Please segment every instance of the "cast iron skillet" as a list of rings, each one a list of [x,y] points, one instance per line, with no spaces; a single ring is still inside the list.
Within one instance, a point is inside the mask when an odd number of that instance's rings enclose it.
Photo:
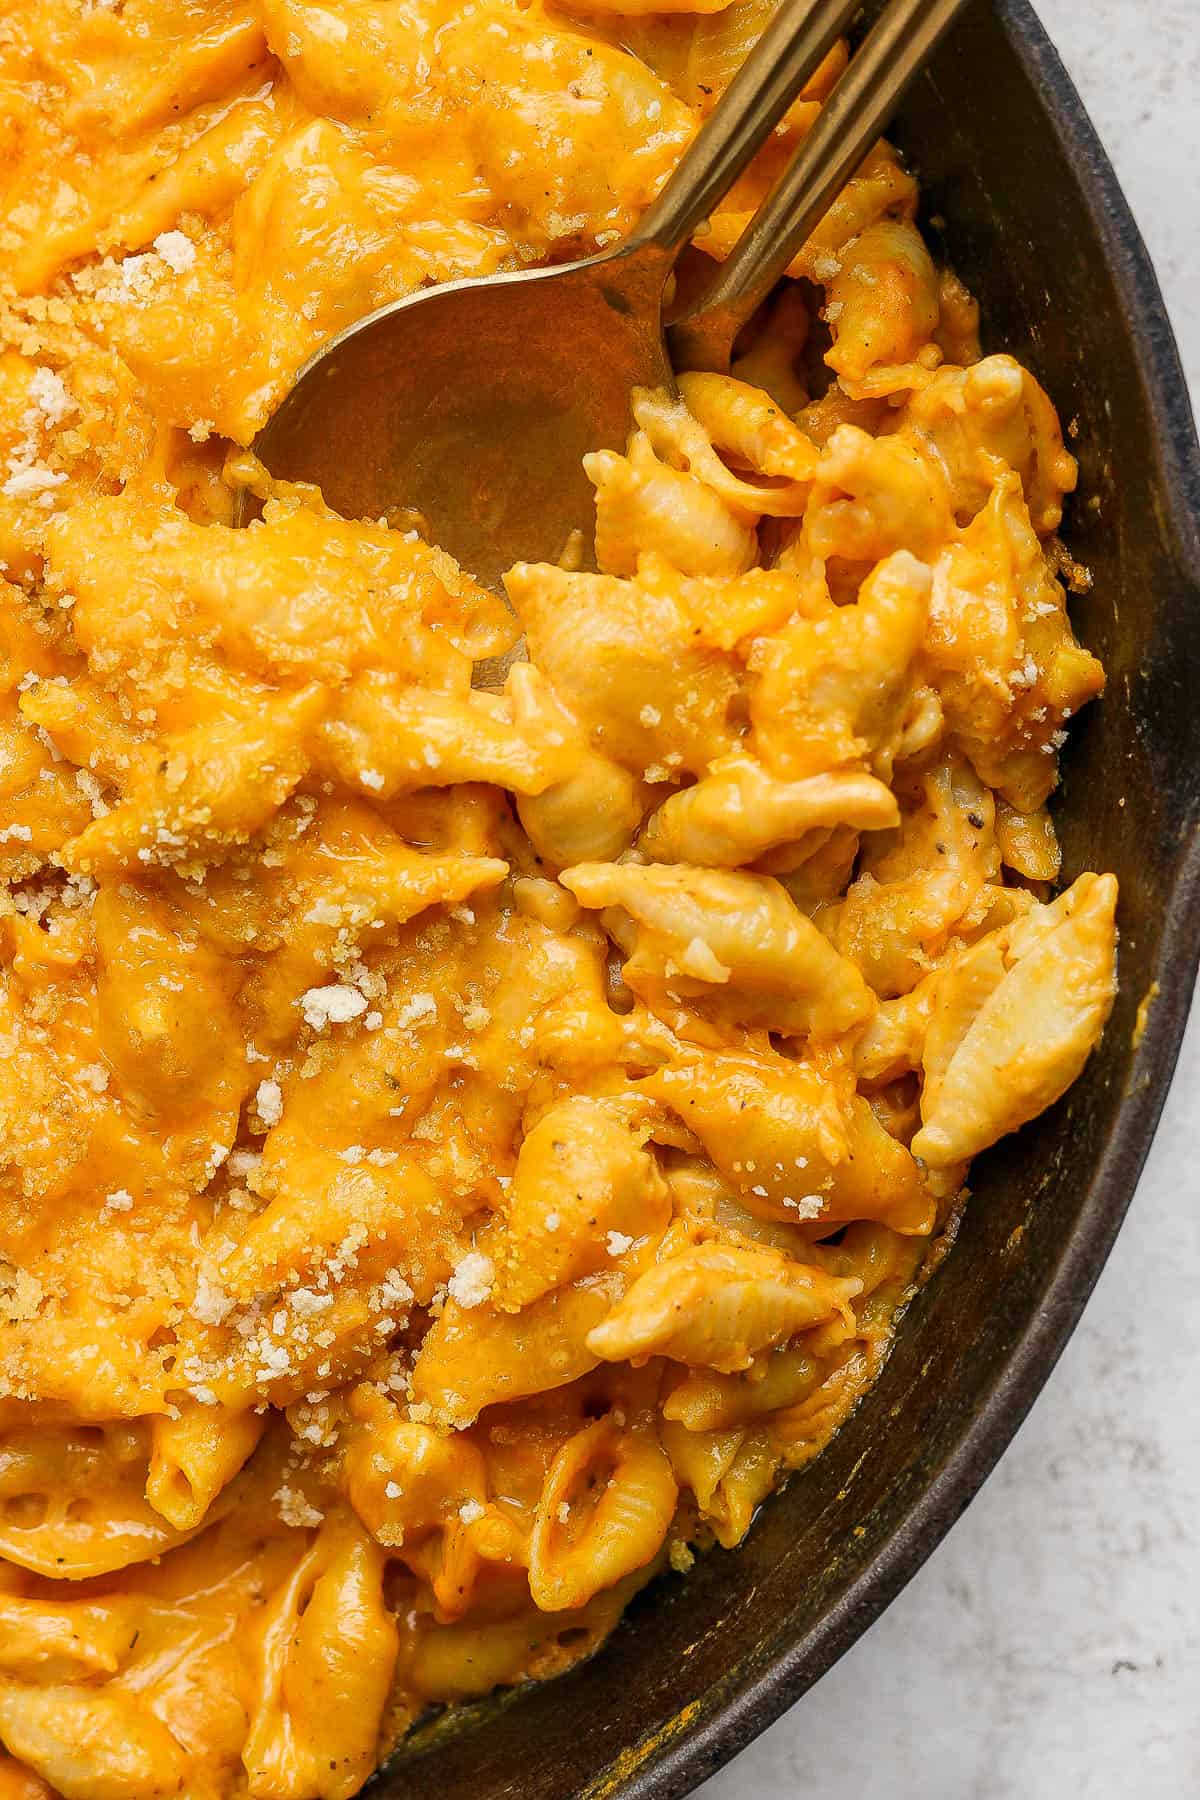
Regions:
[[[801,1695],[879,1614],[934,1548],[991,1470],[1050,1372],[1094,1284],[1127,1208],[1169,1085],[1189,1004],[1200,936],[1200,456],[1176,349],[1152,268],[1114,176],[1067,76],[1026,0],[981,0],[956,27],[892,134],[921,172],[928,216],[943,220],[948,255],[983,304],[987,346],[1011,349],[1039,374],[1067,420],[1077,420],[1082,479],[1064,531],[1074,553],[1095,572],[1094,592],[1073,606],[1078,629],[1109,669],[1107,700],[1088,709],[1069,741],[1058,813],[1067,873],[1112,868],[1121,880],[1121,991],[1101,1049],[1066,1101],[975,1164],[972,1198],[954,1251],[909,1310],[884,1376],[821,1458],[764,1508],[742,1549],[703,1556],[687,1579],[667,1576],[647,1589],[600,1654],[561,1679],[460,1714],[451,1728],[427,1731],[371,1784],[371,1799],[526,1800],[675,1800],[717,1769]],[[1140,1002],[1159,983],[1140,1038],[1134,1031]]]

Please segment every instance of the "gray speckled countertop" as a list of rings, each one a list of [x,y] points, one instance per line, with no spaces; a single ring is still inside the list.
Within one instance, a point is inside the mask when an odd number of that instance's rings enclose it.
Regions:
[[[781,1721],[701,1790],[705,1800],[758,1800],[781,1795],[827,1800],[1192,1800],[1200,1791],[1200,1311],[1200,1013],[1197,1007],[1157,1139],[1125,1228],[1077,1333],[1011,1449],[962,1520],[883,1618]],[[1200,0],[1035,0],[1100,130],[1154,256],[1180,340],[1195,403],[1200,399]]]

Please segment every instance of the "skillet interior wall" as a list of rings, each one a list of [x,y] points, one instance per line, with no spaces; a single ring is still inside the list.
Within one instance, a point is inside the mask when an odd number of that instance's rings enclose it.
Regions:
[[[1191,969],[1180,972],[1183,994],[1164,992],[1140,1050],[1133,1043],[1137,1009],[1156,968],[1168,900],[1196,821],[1195,777],[1200,751],[1200,596],[1171,537],[1163,488],[1168,475],[1131,333],[1155,331],[1155,320],[1132,316],[1030,69],[1038,50],[1019,0],[996,10],[981,2],[963,18],[891,132],[922,175],[927,217],[946,220],[942,235],[951,261],[983,303],[985,348],[1011,350],[1040,376],[1067,421],[1077,417],[1081,481],[1063,532],[1074,554],[1094,571],[1094,591],[1073,604],[1078,631],[1110,669],[1108,694],[1072,732],[1057,809],[1067,878],[1086,868],[1113,868],[1122,883],[1121,992],[1102,1047],[1066,1101],[974,1165],[974,1192],[953,1255],[911,1308],[882,1379],[825,1454],[766,1507],[742,1549],[703,1557],[685,1582],[670,1576],[649,1589],[598,1657],[547,1686],[472,1709],[418,1753],[395,1758],[368,1790],[375,1800],[413,1800],[437,1791],[484,1800],[517,1793],[525,1800],[682,1794],[736,1751],[847,1647],[941,1536],[993,1462],[995,1443],[952,1491],[939,1491],[936,1478],[997,1385],[1006,1384],[1014,1428],[1052,1364],[1058,1346],[1010,1361],[1072,1242],[1071,1290],[1056,1300],[1064,1336],[1098,1272],[1138,1170],[1138,1145],[1111,1153],[1107,1180],[1095,1180],[1122,1108],[1162,1101]],[[893,1541],[870,1595],[851,1589]],[[786,1655],[787,1666],[767,1693],[762,1678]],[[738,1712],[718,1720],[722,1707],[741,1696]],[[1170,342],[1150,349],[1171,364]]]

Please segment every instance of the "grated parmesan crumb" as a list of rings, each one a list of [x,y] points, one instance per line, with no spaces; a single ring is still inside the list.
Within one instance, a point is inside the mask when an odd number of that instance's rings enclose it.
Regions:
[[[367,1011],[367,1001],[358,989],[339,983],[329,985],[306,990],[299,1003],[305,1019],[312,1030],[319,1033],[332,1023],[347,1023]]]
[[[221,1324],[233,1309],[233,1299],[202,1269],[198,1276],[190,1315],[202,1323],[214,1326]]]
[[[325,1311],[334,1304],[334,1295],[327,1293],[321,1293],[311,1289],[301,1287],[293,1291],[289,1297],[289,1304],[293,1312],[302,1317],[310,1317]]]
[[[161,233],[154,239],[153,248],[174,273],[181,274],[191,269],[196,261],[195,246],[182,231],[176,229]]]
[[[266,1079],[260,1082],[256,1091],[255,1103],[260,1119],[269,1129],[278,1124],[282,1117],[283,1111],[282,1091],[279,1083],[272,1079]]]
[[[437,1005],[433,994],[420,993],[410,997],[408,1001],[398,1009],[395,1018],[395,1026],[400,1029],[405,1029],[423,1019],[437,1016]]]
[[[322,925],[337,926],[341,924],[343,916],[342,909],[323,898],[319,898],[303,916],[303,922]]]
[[[41,414],[47,426],[53,427],[59,424],[78,409],[78,404],[60,375],[46,367],[37,367],[29,383],[29,395],[31,403]]]
[[[411,1304],[416,1297],[412,1288],[396,1268],[388,1271],[379,1290],[379,1299],[381,1306],[403,1308]]]
[[[477,1251],[467,1253],[458,1263],[447,1285],[449,1294],[463,1309],[471,1309],[485,1302],[490,1297],[495,1277],[495,1269],[491,1258]]]
[[[275,1493],[273,1497],[277,1503],[278,1515],[284,1524],[296,1528],[310,1528],[320,1525],[325,1515],[312,1505],[301,1492],[284,1484]]]

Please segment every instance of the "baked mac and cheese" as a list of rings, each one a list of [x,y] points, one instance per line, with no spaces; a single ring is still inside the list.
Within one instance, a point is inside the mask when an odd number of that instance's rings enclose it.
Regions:
[[[602,1640],[639,1584],[711,1540],[736,1545],[772,1484],[816,1455],[873,1379],[929,1246],[958,1205],[970,1159],[1061,1095],[1098,1041],[1114,993],[1114,879],[1083,872],[1062,890],[1050,799],[1067,721],[1104,683],[1068,621],[1062,577],[1082,582],[1054,537],[1076,470],[1038,381],[1006,354],[981,357],[970,300],[915,228],[915,182],[884,144],[853,177],[725,375],[685,374],[676,393],[634,393],[627,449],[595,453],[596,566],[517,566],[504,604],[415,532],[337,518],[313,490],[272,486],[245,448],[315,346],[349,321],[420,284],[563,258],[607,244],[637,221],[761,28],[770,0],[647,10],[627,0],[0,0],[4,278],[0,294],[0,863],[0,1735],[6,1791],[23,1799],[347,1800],[424,1709],[555,1672]],[[697,254],[722,255],[838,73],[836,53],[704,233]],[[473,690],[472,667],[525,634],[502,692]],[[233,528],[240,487],[260,494],[261,519]]]

